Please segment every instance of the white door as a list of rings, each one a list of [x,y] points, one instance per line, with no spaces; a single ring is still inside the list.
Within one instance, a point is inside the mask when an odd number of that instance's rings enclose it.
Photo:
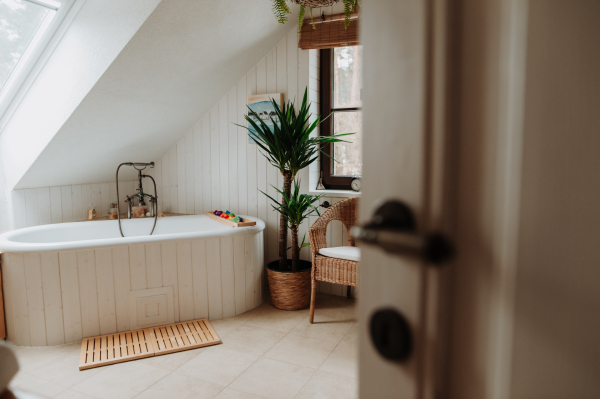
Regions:
[[[404,202],[413,212],[419,232],[444,230],[444,128],[443,118],[445,105],[443,100],[444,8],[436,3],[422,0],[378,0],[365,2],[361,16],[362,42],[364,46],[364,129],[365,135],[363,188],[360,206],[361,223],[368,222],[377,206],[386,200],[395,199]],[[361,323],[359,359],[360,398],[390,398],[412,399],[433,397],[437,384],[436,365],[440,364],[439,319],[441,312],[437,305],[442,290],[440,284],[443,268],[436,268],[419,259],[389,254],[377,246],[364,244],[360,273],[359,311]],[[412,337],[412,350],[408,358],[402,361],[385,359],[377,350],[370,334],[371,319],[379,309],[391,309],[407,321]]]

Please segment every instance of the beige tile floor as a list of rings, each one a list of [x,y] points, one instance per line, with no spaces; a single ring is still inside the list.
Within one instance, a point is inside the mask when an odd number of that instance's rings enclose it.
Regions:
[[[281,311],[273,308],[268,300],[256,309],[236,317],[212,321],[213,326],[223,341],[221,345],[160,356],[82,371],[78,370],[80,344],[41,348],[15,347],[22,369],[12,382],[13,388],[50,398],[71,399],[184,398],[248,399],[325,398],[348,399],[357,398],[357,325],[354,300],[319,293],[314,325],[308,322],[308,309],[294,312]]]

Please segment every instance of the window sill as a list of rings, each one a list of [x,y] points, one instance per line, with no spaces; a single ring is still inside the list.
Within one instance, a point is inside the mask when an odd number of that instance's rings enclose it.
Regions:
[[[311,190],[310,189],[309,194],[313,195],[317,195],[324,194],[325,197],[334,197],[343,198],[356,197],[361,195],[361,192],[356,192],[352,190],[341,190],[327,189],[325,190]]]

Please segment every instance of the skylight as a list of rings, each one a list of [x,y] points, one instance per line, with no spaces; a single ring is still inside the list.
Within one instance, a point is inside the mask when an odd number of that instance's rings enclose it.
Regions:
[[[21,74],[26,67],[33,54],[40,50],[39,44],[47,33],[52,21],[56,15],[61,3],[51,0],[0,0],[0,105],[6,98],[8,93],[19,80]]]

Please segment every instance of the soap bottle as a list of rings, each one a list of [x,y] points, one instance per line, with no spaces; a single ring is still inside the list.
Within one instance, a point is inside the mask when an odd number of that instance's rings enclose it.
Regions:
[[[97,218],[97,212],[93,203],[89,205],[88,214],[88,220],[92,220]]]
[[[117,203],[111,203],[109,211],[109,219],[112,220],[116,220],[118,217],[118,212]]]

